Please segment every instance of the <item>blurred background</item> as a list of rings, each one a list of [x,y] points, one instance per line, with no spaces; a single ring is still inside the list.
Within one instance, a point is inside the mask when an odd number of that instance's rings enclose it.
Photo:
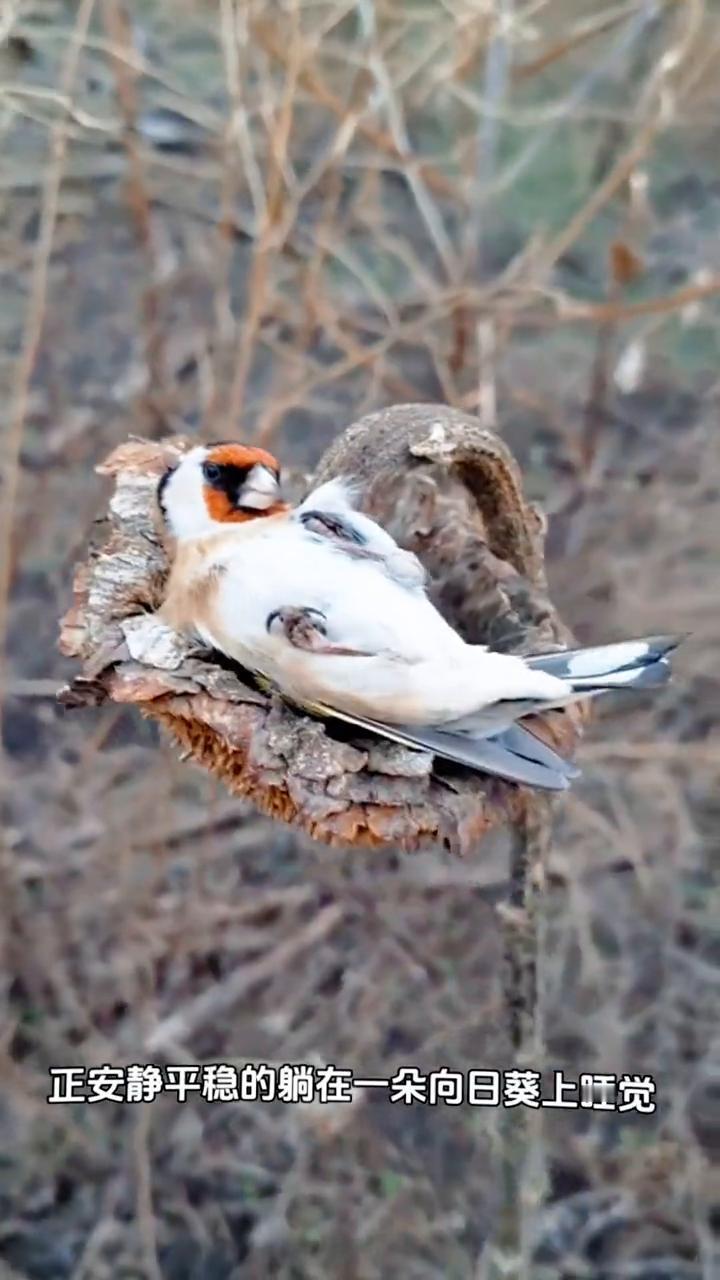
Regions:
[[[529,492],[549,512],[548,569],[554,601],[582,641],[688,630],[673,685],[658,697],[606,706],[580,752],[584,778],[558,807],[539,951],[546,1064],[568,1070],[650,1073],[658,1086],[654,1115],[546,1110],[516,1158],[522,1201],[521,1261],[502,1274],[596,1280],[709,1280],[720,1273],[720,1128],[718,800],[720,197],[720,5],[713,0],[134,0],[6,0],[0,7],[0,401],[3,415],[0,610],[6,635],[0,1001],[0,1276],[5,1280],[298,1278],[491,1278],[503,1266],[498,1234],[500,1124],[471,1108],[392,1106],[366,1091],[351,1107],[176,1103],[47,1107],[48,1067],[152,1062],[312,1062],[386,1076],[402,1065],[464,1069],[497,1060],[499,940],[483,862],[324,849],[254,814],[176,756],[150,725],[120,708],[63,714],[53,694],[72,669],[55,651],[58,615],[68,606],[72,569],[108,493],[92,468],[127,434],[255,439],[308,470],[339,431],[367,410],[402,401],[441,401],[475,412],[518,453]],[[161,1054],[151,1049],[158,1025],[178,1030]]]

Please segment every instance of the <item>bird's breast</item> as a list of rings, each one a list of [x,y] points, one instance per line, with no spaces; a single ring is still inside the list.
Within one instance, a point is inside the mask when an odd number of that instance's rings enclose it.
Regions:
[[[410,662],[463,645],[461,640],[436,611],[422,591],[410,590],[391,578],[379,564],[346,554],[342,547],[322,537],[309,535],[288,522],[246,539],[241,533],[229,549],[215,591],[209,599],[208,625],[235,645],[235,657],[239,648],[263,654],[268,652],[267,620],[274,611],[285,608],[311,608],[325,615],[329,640],[374,653],[391,650]]]

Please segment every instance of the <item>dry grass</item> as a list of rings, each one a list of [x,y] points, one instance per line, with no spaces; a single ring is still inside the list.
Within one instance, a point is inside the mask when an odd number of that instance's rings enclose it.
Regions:
[[[268,441],[291,463],[312,464],[341,427],[365,410],[400,400],[443,400],[496,420],[550,514],[550,575],[557,604],[583,638],[672,629],[692,631],[670,691],[651,701],[610,707],[584,749],[585,778],[559,810],[538,954],[547,1066],[654,1074],[660,1103],[654,1116],[544,1111],[504,1153],[523,1186],[521,1252],[508,1272],[537,1280],[708,1280],[718,1272],[715,1099],[718,1091],[718,734],[718,312],[720,205],[716,169],[720,14],[712,0],[493,0],[346,0],[232,3],[12,0],[0,9],[0,272],[0,380],[8,409],[3,446],[2,600],[7,630],[0,1060],[0,1269],[8,1278],[229,1277],[492,1277],[502,1273],[497,1164],[509,1127],[468,1108],[391,1107],[368,1091],[350,1108],[201,1103],[47,1108],[48,1066],[146,1061],[327,1062],[385,1076],[401,1064],[466,1068],[501,1060],[497,923],[481,886],[498,874],[443,859],[331,854],[247,813],[178,761],[130,714],[61,715],[47,691],[67,673],[54,648],[56,619],[66,604],[72,563],[103,500],[91,468],[126,433],[236,434]]]

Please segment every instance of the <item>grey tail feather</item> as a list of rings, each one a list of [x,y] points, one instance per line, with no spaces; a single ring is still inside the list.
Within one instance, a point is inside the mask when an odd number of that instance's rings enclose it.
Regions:
[[[579,777],[581,771],[577,766],[562,757],[536,735],[519,722],[495,736],[491,740],[513,753],[535,761],[563,773],[569,778]]]
[[[518,783],[541,789],[560,791],[569,787],[567,764],[547,748],[556,764],[552,766],[537,757],[537,745],[533,748],[536,753],[535,759],[526,752],[519,753],[503,745],[501,739],[472,739],[468,735],[448,732],[439,729],[389,725],[316,703],[315,709],[319,714],[353,724],[380,736],[413,748],[428,750],[445,759],[472,769]],[[539,741],[528,733],[535,745]]]
[[[660,659],[653,663],[602,677],[591,677],[573,680],[573,689],[577,692],[600,693],[615,689],[629,688],[634,690],[651,689],[663,686],[670,680],[672,673],[670,662],[666,659]]]
[[[561,767],[552,767],[547,763],[526,753],[519,753],[505,745],[502,733],[495,738],[474,739],[465,734],[456,734],[437,729],[418,729],[414,726],[404,730],[406,744],[423,747],[448,760],[481,772],[540,789],[555,790],[566,790],[569,784],[564,760]]]
[[[530,669],[538,669],[568,681],[576,692],[599,692],[616,688],[644,689],[657,687],[667,682],[671,674],[669,655],[684,637],[667,635],[647,637],[642,639],[564,651],[552,654],[538,655],[525,659]]]

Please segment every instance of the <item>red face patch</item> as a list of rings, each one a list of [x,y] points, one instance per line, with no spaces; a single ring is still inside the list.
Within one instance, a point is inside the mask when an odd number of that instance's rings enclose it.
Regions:
[[[257,513],[239,510],[232,503],[227,493],[214,488],[209,485],[204,485],[203,491],[206,507],[212,520],[218,522],[242,522],[252,519]]]
[[[236,466],[240,468],[249,468],[256,464],[265,466],[275,473],[279,473],[279,465],[277,460],[271,453],[259,448],[231,443],[214,446],[208,450],[207,461],[222,465]]]
[[[274,456],[263,449],[239,444],[227,443],[209,447],[203,469],[205,480],[203,495],[207,511],[213,521],[219,523],[239,523],[288,511],[288,504],[279,500],[266,508],[243,507],[242,496],[243,485],[255,467],[263,467],[277,476],[279,471],[278,463]]]

